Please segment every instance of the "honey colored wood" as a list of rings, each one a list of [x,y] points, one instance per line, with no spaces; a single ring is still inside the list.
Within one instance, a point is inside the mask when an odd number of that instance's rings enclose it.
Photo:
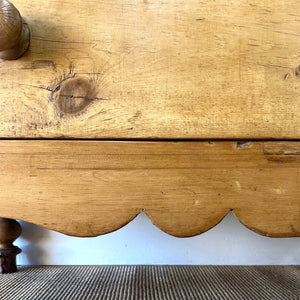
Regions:
[[[13,245],[13,243],[21,234],[22,230],[20,224],[16,220],[10,219],[6,219],[0,218],[0,274],[12,273],[17,271],[16,262],[16,255],[21,253],[21,249]]]
[[[14,4],[18,7],[32,31],[32,42],[29,52],[18,61],[0,61],[0,137],[96,138],[123,139],[137,138],[142,139],[152,138],[171,139],[198,138],[245,139],[300,139],[300,55],[300,2],[296,0],[251,1],[241,0],[225,1],[175,0],[89,0],[39,1],[14,0]]]
[[[23,20],[19,12],[11,2],[4,0],[0,0],[0,59],[4,59],[9,60],[16,59],[23,55],[26,50],[28,49],[30,40],[30,32],[27,24]]]
[[[146,212],[154,224],[169,234],[182,237],[197,235],[216,225],[232,209],[238,219],[251,229],[267,236],[282,237],[300,236],[300,156],[277,153],[280,143],[274,142],[237,142],[111,142],[79,141],[13,141],[5,140],[0,142],[0,195],[1,217],[21,219],[67,234],[77,236],[95,236],[113,231],[126,224],[142,211]],[[300,142],[292,144],[293,149],[300,151]],[[268,153],[263,152],[268,148]]]
[[[273,155],[271,154],[278,155],[300,155],[300,153],[299,142],[284,142],[280,141],[282,142],[270,142],[264,143],[264,153],[266,154]]]

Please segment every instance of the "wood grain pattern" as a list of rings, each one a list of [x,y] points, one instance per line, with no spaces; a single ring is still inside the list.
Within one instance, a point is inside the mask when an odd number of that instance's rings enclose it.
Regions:
[[[299,142],[286,142],[282,141],[272,142],[269,141],[269,142],[264,143],[264,153],[268,155],[300,155],[300,153]]]
[[[246,143],[236,142],[113,142],[77,141],[5,141],[0,141],[0,217],[20,219],[71,235],[80,236],[94,236],[113,231],[126,224],[144,209],[155,225],[172,235],[183,237],[196,235],[216,225],[232,209],[238,219],[251,229],[268,236],[283,237],[300,236],[300,155],[271,154],[272,147],[276,152],[280,143],[272,142],[250,142]],[[300,142],[293,144],[293,148],[300,150]],[[268,147],[268,153],[263,152]]]
[[[239,0],[226,1],[172,0],[95,0],[33,1],[13,0],[32,30],[31,50],[20,60],[11,62],[0,61],[0,137],[103,138],[115,139],[148,138],[175,139],[193,138],[250,139],[300,139],[300,58],[299,54],[300,42],[300,2],[296,0],[253,1]]]

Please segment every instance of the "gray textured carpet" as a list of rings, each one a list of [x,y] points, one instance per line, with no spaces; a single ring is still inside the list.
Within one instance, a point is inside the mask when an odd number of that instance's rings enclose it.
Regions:
[[[275,266],[267,267],[259,266],[255,267],[217,266],[74,266],[48,266],[46,267],[20,267],[18,273],[12,274],[0,275],[0,300],[61,299],[89,299],[118,299],[122,300],[161,299],[169,300],[174,299],[182,300],[187,299],[240,299],[257,299],[261,300],[268,299],[275,299],[300,300],[300,266],[289,266],[283,267]]]

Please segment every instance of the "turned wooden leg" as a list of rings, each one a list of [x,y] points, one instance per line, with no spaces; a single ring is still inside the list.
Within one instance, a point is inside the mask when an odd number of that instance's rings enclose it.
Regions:
[[[16,255],[21,253],[21,249],[13,245],[13,242],[20,236],[22,231],[21,226],[16,220],[12,219],[8,219],[0,218],[0,273],[3,274],[8,273],[12,273],[17,271],[16,262]]]

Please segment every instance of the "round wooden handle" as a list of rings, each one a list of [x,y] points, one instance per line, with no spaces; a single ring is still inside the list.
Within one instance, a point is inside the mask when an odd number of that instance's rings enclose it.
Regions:
[[[12,3],[6,0],[0,0],[0,58],[3,59],[10,60],[17,59],[25,53],[29,46],[30,37],[30,33],[28,25],[24,23],[22,18],[19,12]]]

